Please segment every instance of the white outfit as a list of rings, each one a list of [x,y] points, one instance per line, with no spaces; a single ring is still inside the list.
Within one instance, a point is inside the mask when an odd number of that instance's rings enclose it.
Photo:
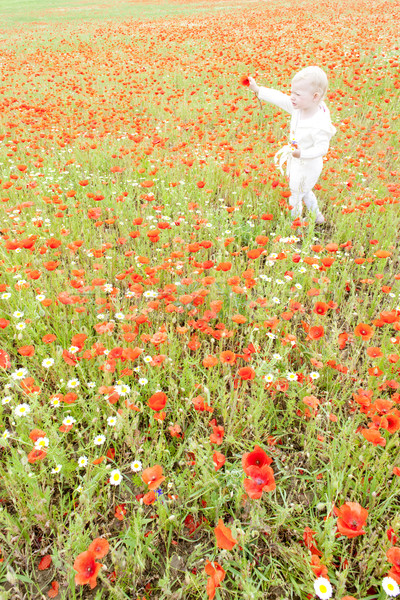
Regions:
[[[336,132],[336,128],[332,125],[329,110],[325,103],[321,100],[317,111],[312,117],[300,119],[300,110],[293,107],[290,97],[279,91],[269,88],[259,87],[258,97],[279,107],[288,112],[292,115],[290,126],[290,144],[283,147],[275,156],[275,162],[283,174],[282,165],[287,161],[287,173],[289,177],[289,185],[291,192],[289,202],[292,207],[292,217],[296,218],[302,215],[302,201],[310,211],[315,213],[316,217],[323,220],[322,214],[320,213],[317,200],[312,190],[319,178],[323,167],[323,157],[328,152],[330,139]],[[294,158],[291,153],[295,147],[295,143],[301,154],[301,158]]]

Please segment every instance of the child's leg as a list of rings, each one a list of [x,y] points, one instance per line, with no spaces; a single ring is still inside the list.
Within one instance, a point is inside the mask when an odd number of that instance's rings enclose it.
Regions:
[[[291,167],[294,166],[291,175],[290,187],[293,195],[293,190],[299,190],[301,193],[301,198],[308,209],[315,214],[317,223],[321,223],[324,222],[324,218],[318,207],[318,202],[316,197],[312,190],[319,178],[323,167],[323,160],[321,156],[315,159],[292,161]]]
[[[291,215],[293,220],[294,219],[301,217],[303,206],[303,199],[305,191],[305,178],[303,166],[300,160],[292,158],[290,163],[289,178],[289,184],[291,195],[289,199],[289,205],[292,206]]]
[[[289,205],[292,206],[291,214],[293,220],[294,219],[301,217],[303,206],[303,202],[302,202],[304,195],[303,193],[297,191],[291,190],[291,195],[289,199]]]
[[[309,211],[315,214],[317,224],[324,222],[324,218],[319,208],[317,199],[315,195],[311,189],[304,195],[303,200],[305,205]]]

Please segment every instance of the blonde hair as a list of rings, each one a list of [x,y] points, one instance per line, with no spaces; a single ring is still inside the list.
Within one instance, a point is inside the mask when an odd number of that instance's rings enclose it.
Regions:
[[[307,79],[313,87],[315,92],[321,93],[321,100],[325,97],[328,87],[328,81],[327,76],[321,68],[317,66],[310,66],[305,68],[304,68],[294,75],[292,81],[298,81]]]

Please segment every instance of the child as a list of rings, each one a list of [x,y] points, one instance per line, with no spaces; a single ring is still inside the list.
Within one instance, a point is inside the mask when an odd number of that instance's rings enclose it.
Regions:
[[[275,163],[279,162],[279,167],[282,173],[282,166],[287,160],[287,173],[289,177],[289,185],[291,193],[289,204],[293,207],[291,212],[293,219],[301,217],[303,201],[309,211],[315,214],[316,223],[323,223],[325,219],[319,209],[317,199],[312,190],[319,178],[323,167],[323,157],[328,152],[330,139],[336,131],[331,122],[329,110],[323,100],[328,87],[327,77],[323,70],[316,66],[311,66],[301,70],[293,77],[290,96],[276,90],[258,86],[253,78],[249,77],[249,86],[257,95],[259,99],[269,102],[292,114],[290,129],[290,145],[286,145],[275,155]]]

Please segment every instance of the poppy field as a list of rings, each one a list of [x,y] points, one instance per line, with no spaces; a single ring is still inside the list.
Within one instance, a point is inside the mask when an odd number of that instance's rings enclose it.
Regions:
[[[314,2],[250,1],[62,3],[57,10],[48,0],[15,14],[11,0],[3,15],[0,42],[0,599],[275,600],[385,600],[400,594],[400,143],[400,84],[399,1]],[[261,85],[289,93],[292,76],[306,65],[320,65],[330,79],[326,101],[336,130],[315,192],[327,222],[317,226],[306,212],[293,223],[290,216],[288,179],[274,166],[274,156],[287,140],[290,116],[273,105],[261,104],[245,84],[249,74]]]

